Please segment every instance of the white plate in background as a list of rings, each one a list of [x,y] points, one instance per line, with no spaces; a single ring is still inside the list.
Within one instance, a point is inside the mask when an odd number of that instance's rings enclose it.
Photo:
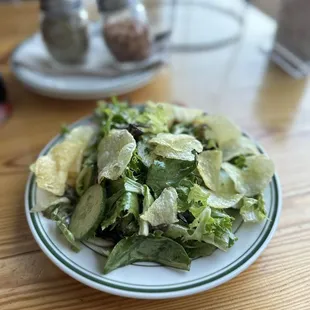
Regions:
[[[20,60],[29,55],[29,50],[34,50],[33,55],[43,55],[42,60],[46,57],[46,61],[50,61],[39,34],[38,32],[31,37],[22,42],[14,51],[10,61],[12,71],[18,80],[31,90],[39,94],[54,98],[79,100],[90,99],[99,99],[116,95],[120,95],[142,87],[149,83],[161,67],[150,68],[134,72],[129,74],[114,77],[110,77],[82,74],[78,75],[69,75],[63,76],[59,74],[50,74],[46,72],[43,73],[38,70],[31,69],[27,66],[19,65]],[[102,55],[101,63],[111,63],[111,57],[106,47],[96,33],[92,38],[90,50],[89,60],[94,55]],[[36,45],[43,50],[36,51],[34,47],[34,40]],[[97,31],[95,28],[90,31]]]

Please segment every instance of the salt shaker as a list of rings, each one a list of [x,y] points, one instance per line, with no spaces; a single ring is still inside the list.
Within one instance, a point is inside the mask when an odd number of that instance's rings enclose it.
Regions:
[[[89,44],[88,33],[88,15],[83,5],[81,0],[40,0],[41,16],[41,33],[45,44],[51,56],[58,62],[64,64],[78,64],[83,62],[87,53]]]
[[[150,55],[151,45],[151,38],[149,24],[145,8],[141,2],[137,0],[97,0],[98,8],[102,16],[102,34],[108,48],[116,60],[121,63],[132,63],[144,60]]]

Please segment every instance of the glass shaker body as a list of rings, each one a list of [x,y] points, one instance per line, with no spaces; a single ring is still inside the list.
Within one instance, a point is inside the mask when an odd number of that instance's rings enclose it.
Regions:
[[[113,10],[106,10],[108,11],[101,10],[102,18],[102,35],[109,50],[117,62],[122,63],[133,63],[145,60],[150,55],[151,45],[151,37],[148,20],[144,6],[138,1],[134,1],[131,5],[129,1],[127,6]]]
[[[40,20],[41,33],[44,43],[50,54],[56,61],[62,64],[79,64],[84,62],[89,46],[88,29],[88,13],[82,6],[79,1],[76,1],[76,5],[74,6],[74,1],[70,1],[72,6],[73,7],[62,7],[61,5],[57,5],[58,0],[49,0],[54,1],[53,5],[41,8],[41,22]],[[61,4],[70,2],[66,0]],[[45,0],[44,3],[49,2]]]

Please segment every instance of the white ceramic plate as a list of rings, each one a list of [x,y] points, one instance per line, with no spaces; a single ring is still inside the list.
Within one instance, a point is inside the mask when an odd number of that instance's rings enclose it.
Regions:
[[[200,258],[193,261],[189,272],[178,270],[149,263],[139,263],[118,269],[107,275],[102,274],[105,258],[84,245],[79,253],[73,253],[57,230],[54,222],[45,218],[39,213],[30,213],[29,210],[35,205],[37,198],[37,190],[33,173],[28,180],[25,196],[25,204],[28,223],[34,237],[45,254],[62,270],[70,276],[83,283],[96,289],[113,294],[136,298],[154,299],[179,297],[193,294],[213,288],[235,277],[251,265],[262,252],[270,241],[276,229],[279,219],[281,207],[281,192],[278,177],[274,176],[264,195],[266,202],[268,220],[260,224],[245,224],[240,218],[236,220],[234,227],[238,240],[235,244],[227,253],[217,250],[210,257]],[[59,142],[61,137],[57,136],[43,149],[40,155],[46,154],[52,146]],[[72,127],[90,121],[90,117],[72,125]]]
[[[43,44],[39,35],[36,34],[31,37],[20,44],[14,51],[11,57],[11,67],[12,71],[18,80],[31,90],[42,95],[55,98],[81,100],[88,99],[99,99],[112,96],[124,94],[144,86],[150,82],[158,72],[159,68],[154,68],[138,71],[130,74],[114,77],[94,76],[82,74],[61,76],[61,74],[57,75],[52,75],[48,73],[42,73],[36,70],[32,70],[27,67],[17,65],[19,59],[32,56],[37,54],[41,56],[41,52],[27,52],[33,49],[33,41],[41,48]],[[107,48],[96,41],[96,49],[92,48],[92,53],[100,54],[104,58],[102,62],[107,63],[111,62]],[[43,57],[41,61],[46,60]]]

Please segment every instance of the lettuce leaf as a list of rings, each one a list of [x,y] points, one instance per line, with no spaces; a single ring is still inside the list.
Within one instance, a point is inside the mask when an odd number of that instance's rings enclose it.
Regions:
[[[143,185],[129,178],[125,177],[124,180],[124,187],[125,191],[138,194],[143,195]]]
[[[143,195],[143,185],[133,180],[126,177],[125,178],[121,178],[115,181],[110,181],[108,186],[108,194],[107,205],[109,208],[113,206],[116,201],[121,197],[122,197],[125,192],[133,193],[141,195]]]
[[[189,270],[190,264],[190,259],[182,246],[176,242],[168,238],[163,237],[143,236],[134,236],[122,240],[115,246],[109,256],[104,268],[103,273],[106,274],[118,268],[137,262],[146,261],[159,263],[159,264],[185,270]]]
[[[101,228],[104,229],[113,224],[116,222],[117,218],[122,217],[129,213],[133,214],[137,219],[139,215],[139,208],[138,195],[134,193],[129,192],[125,192],[112,206],[108,206],[108,209],[101,224]]]
[[[125,175],[126,175],[130,178],[141,183],[145,183],[147,169],[137,151],[137,149],[134,150],[136,151],[134,151],[131,159],[125,171]]]
[[[177,200],[178,196],[176,191],[173,187],[169,187],[164,189],[161,194],[150,206],[140,217],[141,219],[149,222],[153,226],[157,226],[165,224],[170,224],[174,223],[178,221],[177,216]]]
[[[235,157],[228,162],[240,169],[246,168],[246,157],[245,155],[242,155]]]
[[[66,240],[70,245],[72,250],[75,252],[79,252],[80,250],[80,244],[75,238],[71,231],[69,230],[68,225],[68,220],[70,216],[72,213],[73,209],[65,206],[60,206],[55,209],[49,214],[49,218],[56,222],[56,224],[58,228]]]
[[[143,213],[145,213],[150,207],[154,202],[154,199],[152,195],[151,194],[149,187],[146,185],[144,185],[144,190],[143,209]],[[139,235],[142,235],[147,236],[149,233],[149,226],[148,222],[144,220],[140,217],[139,222]]]
[[[188,195],[188,202],[201,203],[201,205],[207,205],[207,202],[210,195],[210,191],[196,184],[194,184],[191,188]]]
[[[173,187],[177,187],[182,180],[195,170],[196,166],[196,161],[187,161],[168,159],[163,159],[161,160],[155,160],[149,169],[148,172],[146,183],[153,191],[156,197],[158,197],[164,188],[172,186]]]
[[[124,238],[129,237],[135,235],[137,235],[139,230],[139,225],[138,221],[134,216],[134,215],[129,213],[125,216],[118,219],[118,220],[115,224],[115,230],[119,236],[120,238]]]
[[[191,188],[188,197],[188,201],[191,202],[191,201],[196,202],[200,202],[205,205],[206,204],[211,207],[221,209],[231,208],[236,206],[243,197],[242,194],[233,193],[225,191],[224,186],[219,189],[218,193],[213,192],[202,187],[196,184]]]
[[[209,207],[201,206],[203,207],[197,207],[191,208],[191,212],[196,217],[192,224],[190,224],[190,228],[194,230],[192,234],[185,238],[186,241],[190,240],[194,240],[201,241],[211,244],[224,251],[227,251],[234,243],[237,239],[232,232],[232,224],[233,218],[228,215],[221,210],[213,209]]]
[[[193,259],[201,257],[210,256],[216,249],[216,247],[214,245],[203,242],[195,241],[191,241],[187,242],[183,242],[181,243],[190,258]]]
[[[188,179],[183,179],[176,188],[176,190],[178,194],[178,210],[179,212],[183,212],[187,211],[191,207],[191,203],[188,201],[188,197],[191,189],[193,187],[194,183]]]
[[[237,238],[236,238],[232,232],[232,222],[234,219],[228,215],[222,210],[210,208],[207,204],[209,194],[205,194],[201,191],[197,197],[192,191],[192,195],[189,196],[189,200],[195,204],[190,209],[190,211],[194,217],[194,221],[189,226],[187,230],[180,225],[176,226],[169,225],[168,234],[177,238],[177,234],[184,241],[195,241],[204,242],[213,245],[222,250],[225,251],[232,246]]]
[[[164,235],[169,238],[174,239],[182,239],[182,240],[188,237],[189,237],[189,227],[184,226],[179,224],[171,224],[169,225],[168,225],[164,232]]]
[[[240,209],[240,214],[245,222],[249,222],[256,223],[260,222],[266,219],[267,213],[265,208],[265,204],[262,193],[258,195],[257,199],[253,198],[244,197],[243,200],[243,204]]]
[[[78,241],[77,241],[72,233],[68,228],[68,226],[65,222],[61,221],[56,221],[56,224],[58,228],[61,232],[62,234],[70,245],[72,250],[75,252],[79,252],[80,250],[80,245]]]
[[[154,103],[150,101],[146,103],[144,111],[137,117],[136,122],[144,125],[144,133],[150,133],[155,134],[169,131],[169,122],[171,119],[171,109],[170,105],[167,105],[158,103]]]
[[[98,169],[99,171],[98,182],[101,183],[105,177],[106,178],[111,180],[115,180],[121,176],[125,170],[130,161],[134,151],[136,147],[136,142],[132,135],[126,130],[119,130],[113,129],[109,134],[102,139],[98,147]]]
[[[197,205],[190,209],[195,219],[188,227],[177,224],[170,224],[167,228],[164,234],[170,238],[182,240],[182,244],[186,244],[189,242],[200,242],[212,245],[224,251],[226,251],[233,245],[237,238],[232,231],[232,222],[234,219],[221,210],[217,210],[204,205],[201,206]]]
[[[96,110],[95,113],[96,118],[99,120],[99,124],[101,131],[104,135],[108,135],[112,129],[116,129],[120,127],[128,127],[126,126],[135,122],[139,115],[139,111],[136,107],[131,107],[125,102],[119,102],[117,98],[113,96],[111,104],[104,101],[100,101]]]

